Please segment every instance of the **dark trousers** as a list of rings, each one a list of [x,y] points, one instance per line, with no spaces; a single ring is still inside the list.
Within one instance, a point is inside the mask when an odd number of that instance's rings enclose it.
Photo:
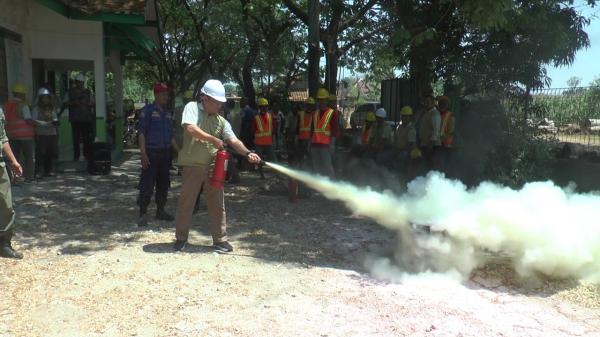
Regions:
[[[74,160],[79,160],[80,156],[80,143],[84,142],[83,143],[83,153],[85,158],[89,160],[91,157],[92,146],[94,138],[94,124],[89,122],[75,121],[71,121],[72,132],[73,138],[73,146]]]
[[[256,145],[256,154],[259,155],[262,160],[271,162],[275,162],[276,160],[274,150],[272,145]],[[260,176],[264,178],[264,174],[263,172],[262,165],[258,166]]]
[[[36,167],[35,171],[36,175],[44,173],[43,174],[47,175],[53,172],[53,161],[57,152],[57,135],[37,135],[36,138],[35,156],[36,158]]]
[[[149,205],[156,185],[155,201],[157,206],[157,210],[163,210],[167,200],[168,191],[170,187],[170,175],[171,151],[170,149],[147,149],[147,153],[150,164],[148,168],[142,169],[139,186],[139,204],[141,213],[145,213]]]
[[[28,180],[33,179],[35,167],[34,166],[34,139],[11,139],[9,142],[13,153],[15,157],[19,162],[22,165],[24,178]]]

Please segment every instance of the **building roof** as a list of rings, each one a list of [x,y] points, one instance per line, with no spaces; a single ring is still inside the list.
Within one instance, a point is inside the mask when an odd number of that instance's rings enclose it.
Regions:
[[[144,15],[146,7],[146,0],[58,0],[63,4],[70,8],[86,14],[99,14],[106,13],[125,14]]]

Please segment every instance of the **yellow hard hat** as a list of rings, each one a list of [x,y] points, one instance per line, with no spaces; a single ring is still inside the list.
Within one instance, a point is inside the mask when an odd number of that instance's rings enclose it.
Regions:
[[[259,98],[258,101],[258,106],[268,106],[269,104],[268,100],[265,98]]]
[[[189,90],[188,90],[184,92],[183,97],[187,99],[193,99],[193,91]]]
[[[329,99],[329,94],[328,90],[324,88],[319,88],[317,94],[317,99]]]
[[[23,94],[27,94],[27,90],[25,86],[22,84],[18,83],[14,85],[13,89],[13,93]]]
[[[419,148],[413,148],[410,154],[411,159],[417,159],[422,157],[422,153]]]
[[[401,109],[400,114],[403,116],[411,116],[413,115],[413,111],[411,107],[409,106],[405,106]]]
[[[314,98],[310,97],[308,97],[305,102],[307,104],[312,105],[316,104],[316,102]]]
[[[368,113],[367,111],[366,117],[366,121],[368,122],[372,122],[376,121],[376,116],[374,112],[373,111],[369,111]]]
[[[330,94],[328,100],[331,101],[337,101],[337,96],[333,94]]]

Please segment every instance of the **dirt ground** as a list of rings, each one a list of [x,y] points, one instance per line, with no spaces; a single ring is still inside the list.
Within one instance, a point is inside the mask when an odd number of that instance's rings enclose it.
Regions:
[[[233,254],[216,254],[210,248],[211,240],[206,227],[207,215],[205,205],[194,218],[194,226],[186,252],[173,253],[174,223],[153,221],[146,230],[135,227],[137,211],[135,207],[138,157],[134,155],[106,176],[90,176],[80,173],[64,173],[55,178],[13,188],[19,226],[14,245],[26,255],[23,261],[0,260],[0,337],[165,336],[580,336],[600,336],[600,287],[569,281],[546,281],[535,286],[520,284],[513,279],[511,269],[503,265],[490,265],[475,272],[469,281],[460,283],[440,277],[414,276],[399,284],[380,281],[371,276],[364,266],[364,259],[396,245],[395,235],[367,219],[358,218],[338,203],[316,196],[289,204],[282,187],[265,189],[265,183],[249,173],[242,174],[242,185],[226,187],[226,207]],[[174,212],[180,178],[175,176],[167,210]]]

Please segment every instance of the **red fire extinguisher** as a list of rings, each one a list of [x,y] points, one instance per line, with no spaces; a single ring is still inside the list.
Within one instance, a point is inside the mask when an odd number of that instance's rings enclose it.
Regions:
[[[213,188],[218,189],[223,189],[225,184],[227,173],[227,168],[230,155],[226,150],[222,150],[217,152],[216,156],[210,184]]]

